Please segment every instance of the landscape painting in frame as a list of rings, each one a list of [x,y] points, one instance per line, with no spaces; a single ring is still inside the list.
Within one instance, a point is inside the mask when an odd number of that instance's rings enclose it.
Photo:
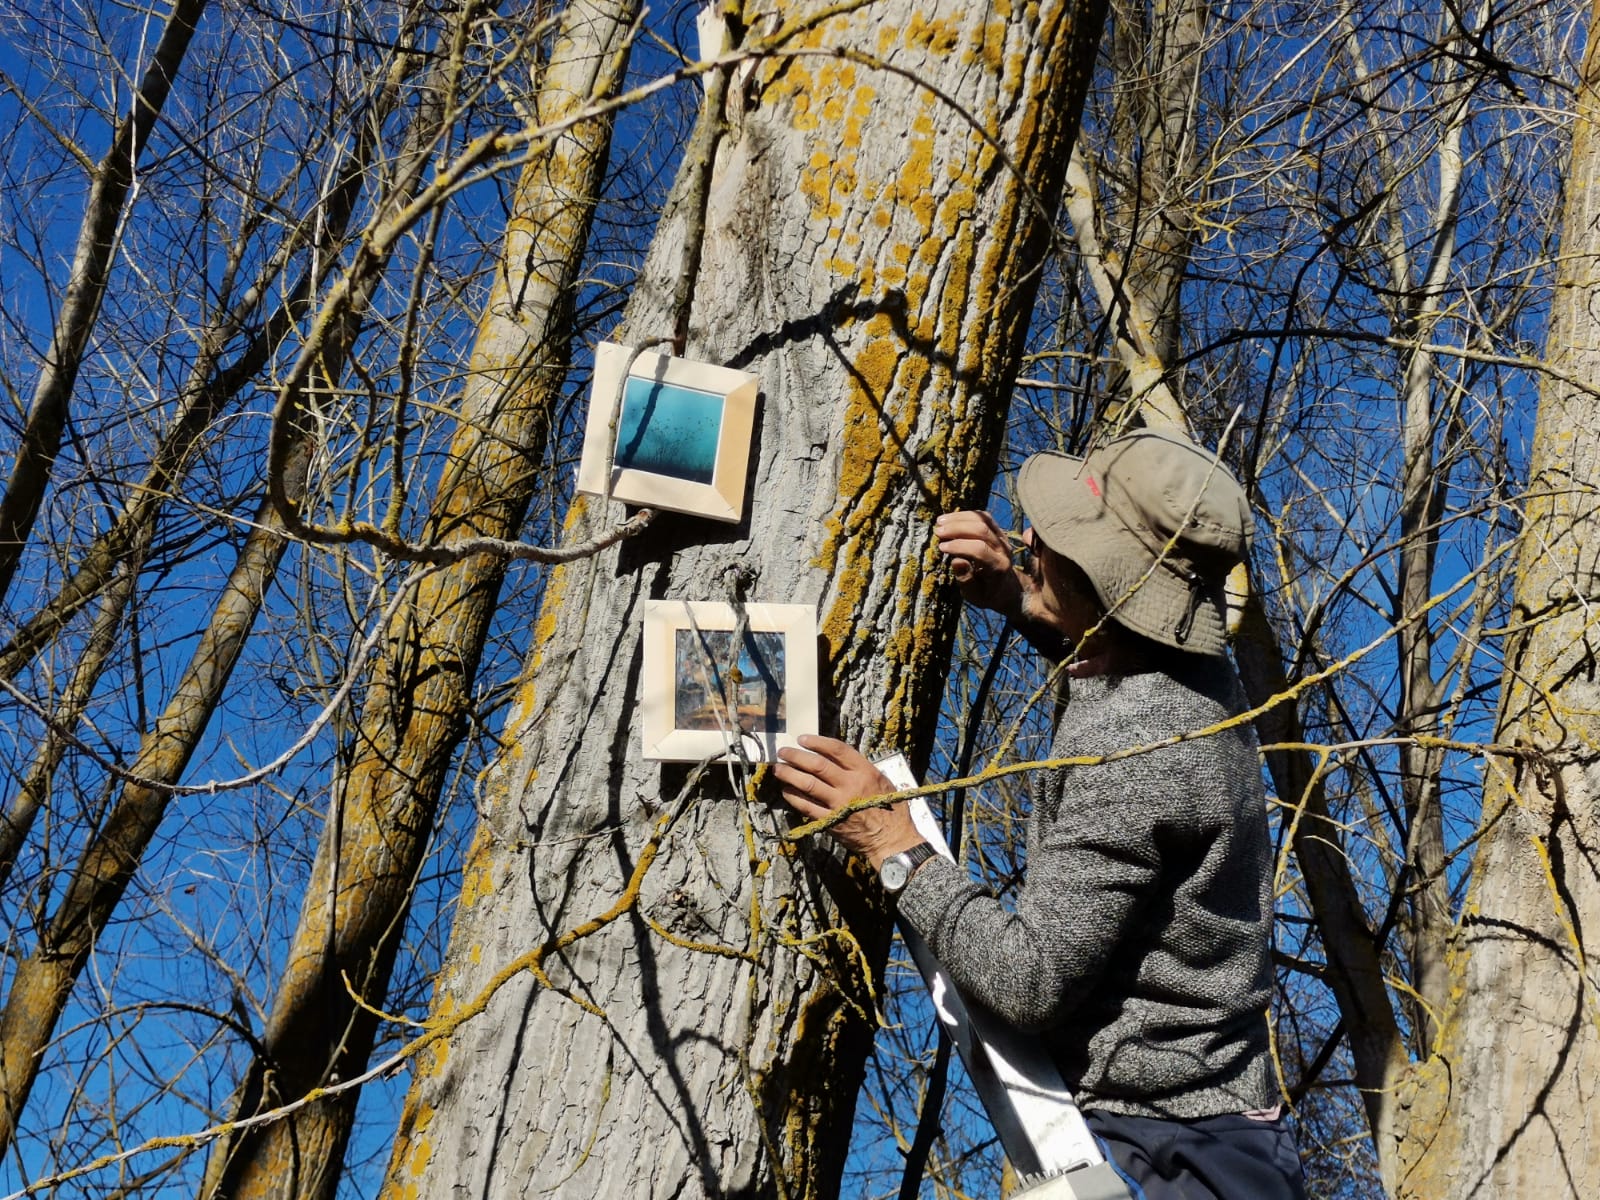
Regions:
[[[744,607],[749,626],[740,635],[735,608],[722,602],[646,601],[644,616],[644,663],[641,702],[644,758],[659,761],[697,761],[743,757],[750,761],[775,762],[778,748],[797,745],[797,736],[818,731],[816,630],[815,609],[807,604],[751,604]]]
[[[597,349],[577,490],[590,495],[607,495],[630,504],[683,512],[728,522],[741,521],[758,383],[755,377],[736,370],[655,353],[633,355],[628,347],[602,342]]]

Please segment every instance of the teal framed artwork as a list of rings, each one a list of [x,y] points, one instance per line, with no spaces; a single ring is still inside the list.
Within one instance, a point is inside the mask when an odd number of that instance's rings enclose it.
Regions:
[[[577,490],[633,504],[688,513],[726,522],[741,521],[758,380],[745,372],[655,353],[633,353],[628,347],[602,342],[597,349]]]

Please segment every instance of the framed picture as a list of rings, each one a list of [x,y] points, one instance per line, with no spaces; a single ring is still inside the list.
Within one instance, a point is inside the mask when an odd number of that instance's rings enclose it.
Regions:
[[[589,495],[609,495],[627,503],[684,512],[728,522],[741,520],[758,382],[754,376],[735,370],[654,353],[639,353],[629,370],[629,348],[605,342],[597,347],[590,403],[576,489]]]
[[[736,639],[737,613],[726,602],[646,601],[644,612],[642,692],[643,757],[654,761],[695,761],[736,758],[736,744],[750,761],[775,761],[779,747],[796,745],[799,735],[818,731],[816,622],[814,606],[791,604],[748,604],[744,609],[750,622],[742,637]]]

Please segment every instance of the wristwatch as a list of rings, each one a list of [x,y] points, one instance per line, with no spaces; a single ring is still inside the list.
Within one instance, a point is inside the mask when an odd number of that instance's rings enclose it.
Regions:
[[[890,855],[883,860],[878,868],[881,883],[885,891],[891,898],[897,896],[906,886],[911,876],[922,863],[935,856],[936,852],[931,844],[924,841],[907,850]]]

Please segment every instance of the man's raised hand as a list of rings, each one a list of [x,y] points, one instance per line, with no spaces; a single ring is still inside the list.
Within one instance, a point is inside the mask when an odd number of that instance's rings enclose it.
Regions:
[[[1022,595],[1022,586],[1013,568],[1009,538],[987,511],[964,510],[943,514],[933,523],[939,551],[946,556],[952,574],[969,603],[1010,616],[1016,616]]]

